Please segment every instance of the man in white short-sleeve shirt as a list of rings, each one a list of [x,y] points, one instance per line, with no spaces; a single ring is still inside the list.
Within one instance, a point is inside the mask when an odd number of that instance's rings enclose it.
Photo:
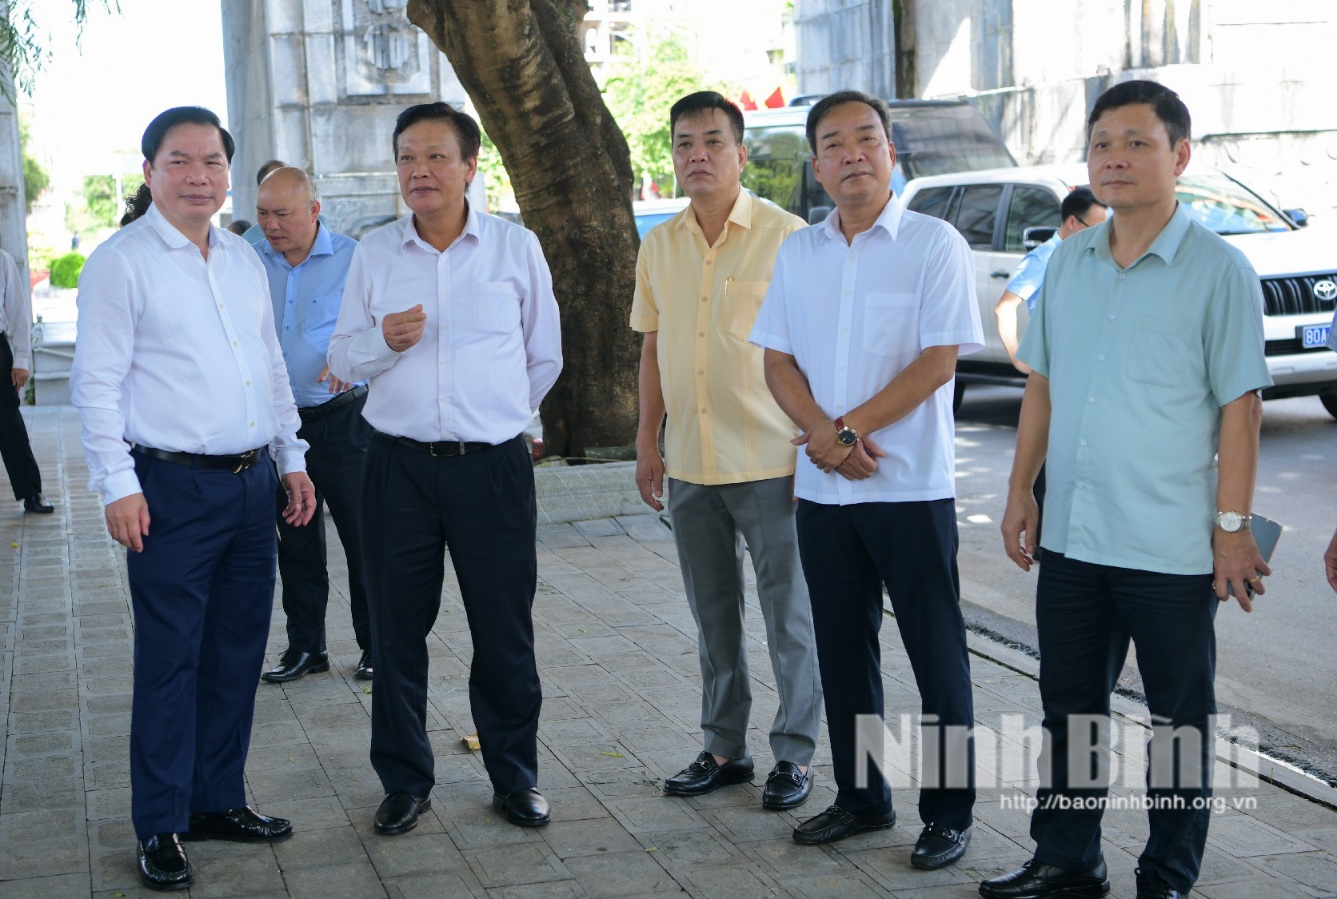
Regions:
[[[836,202],[836,210],[821,224],[797,232],[783,243],[751,341],[766,347],[766,379],[780,406],[802,430],[796,477],[800,553],[810,593],[838,793],[834,806],[794,830],[795,841],[815,845],[895,824],[889,786],[860,745],[879,759],[884,707],[877,648],[885,583],[920,688],[923,714],[936,716],[938,754],[926,759],[919,808],[924,827],[910,859],[917,868],[940,868],[961,858],[969,839],[974,798],[971,685],[957,574],[952,395],[956,357],[982,348],[970,250],[962,238],[945,222],[905,210],[889,188],[895,159],[886,104],[861,92],[843,91],[826,97],[810,111],[807,130],[817,179]]]

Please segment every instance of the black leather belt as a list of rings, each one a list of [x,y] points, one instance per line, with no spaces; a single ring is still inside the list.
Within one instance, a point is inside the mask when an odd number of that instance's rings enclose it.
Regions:
[[[404,437],[400,437],[376,431],[375,436],[385,441],[436,457],[457,456],[494,449],[503,444],[497,445],[484,442],[443,441],[435,442],[423,442]]]
[[[134,444],[132,448],[132,452],[148,457],[170,462],[186,467],[211,470],[229,470],[236,474],[244,472],[265,457],[267,447],[262,447],[250,450],[244,453],[232,455],[209,455],[170,451]]]
[[[318,405],[298,408],[298,414],[302,421],[306,422],[318,420],[349,404],[366,395],[368,389],[367,385],[360,385],[342,393],[327,401]]]

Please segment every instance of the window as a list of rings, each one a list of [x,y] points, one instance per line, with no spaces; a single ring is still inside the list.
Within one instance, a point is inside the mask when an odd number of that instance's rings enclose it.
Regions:
[[[1024,244],[1023,237],[1025,229],[1035,227],[1058,227],[1062,224],[1059,199],[1050,190],[1026,186],[1014,186],[1008,215],[1004,251],[1024,253],[1029,250]]]
[[[993,235],[1003,186],[969,186],[964,189],[955,220],[955,225],[973,249],[991,249],[993,245]]]
[[[911,210],[937,218],[949,221],[949,208],[951,198],[954,188],[949,186],[925,189],[916,194],[909,206]]]

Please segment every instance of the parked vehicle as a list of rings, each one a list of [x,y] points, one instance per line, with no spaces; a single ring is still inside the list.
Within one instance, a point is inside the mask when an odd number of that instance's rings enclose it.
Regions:
[[[1337,418],[1337,355],[1325,347],[1337,297],[1337,241],[1296,224],[1305,220],[1301,210],[1281,211],[1229,174],[1195,165],[1179,179],[1177,196],[1198,220],[1244,252],[1259,275],[1263,287],[1265,350],[1274,385],[1264,392],[1264,399],[1318,395],[1328,412]],[[1084,165],[1017,167],[916,178],[900,194],[908,208],[949,221],[964,235],[974,252],[977,291],[987,347],[958,361],[956,402],[970,383],[1024,384],[1024,377],[1011,364],[998,333],[993,309],[1025,251],[1048,238],[1060,223],[1060,201],[1073,188],[1088,183]],[[1018,332],[1026,325],[1024,306]]]
[[[686,196],[676,198],[633,201],[633,210],[638,234],[642,240],[651,228],[666,221],[688,206],[690,201]]]

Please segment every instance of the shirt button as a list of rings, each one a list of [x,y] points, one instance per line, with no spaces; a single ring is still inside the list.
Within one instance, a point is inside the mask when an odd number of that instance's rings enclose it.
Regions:
[[[705,265],[709,265],[713,264],[713,259],[707,258],[705,261]]]
[[[236,347],[238,346],[238,342],[237,341],[233,341],[232,344],[232,346]]]
[[[1084,489],[1086,485],[1082,482],[1077,482],[1076,487],[1079,489]]]
[[[702,414],[708,414],[708,410],[709,409],[703,408],[700,410]]]
[[[705,337],[705,333],[706,332],[702,331],[698,333],[698,337]]]
[[[1092,403],[1092,405],[1095,401],[1095,397],[1089,397],[1088,399],[1088,403]]]
[[[251,385],[251,381],[250,380],[246,380],[245,383],[246,386],[250,386]]]
[[[1118,279],[1122,281],[1123,280],[1125,279],[1125,275],[1121,273],[1121,274],[1118,275]]]
[[[1087,446],[1087,441],[1083,439],[1079,441],[1079,445],[1083,447]]]
[[[1098,356],[1098,360],[1101,361],[1105,361],[1106,358],[1103,354]]]
[[[705,375],[705,371],[703,370],[698,370],[697,373],[700,377]]]
[[[255,422],[253,421],[249,423],[250,428],[251,427],[255,427]]]
[[[1115,320],[1115,315],[1111,313],[1108,317],[1109,320]]]
[[[701,297],[701,302],[703,303],[707,303],[709,299],[706,295]]]

